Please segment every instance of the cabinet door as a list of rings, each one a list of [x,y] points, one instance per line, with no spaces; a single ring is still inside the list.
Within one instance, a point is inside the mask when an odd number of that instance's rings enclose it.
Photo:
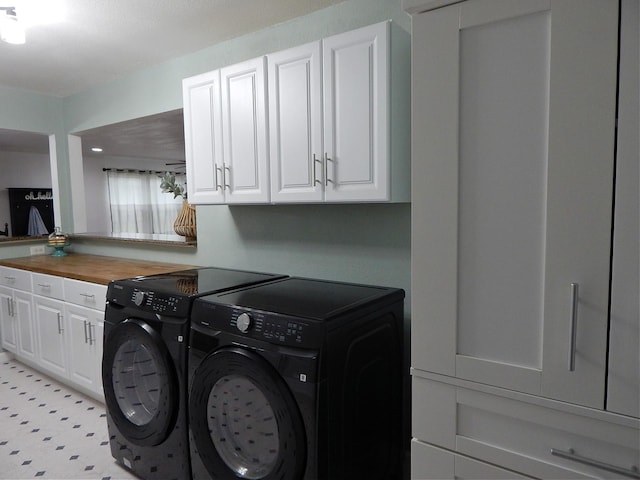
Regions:
[[[639,48],[640,42],[639,23],[639,3],[634,0],[623,0],[621,7],[621,39],[619,103],[615,213],[613,242],[612,288],[607,410],[640,418],[640,364],[638,360],[640,339],[640,305],[638,299],[640,288],[639,270],[640,266],[640,224],[640,191],[639,187],[640,171],[639,143],[638,134],[640,130],[639,109]]]
[[[38,363],[46,369],[52,372],[65,377],[67,376],[67,367],[65,341],[65,336],[64,332],[66,324],[64,316],[64,302],[35,295],[34,294],[33,300],[38,343]]]
[[[294,202],[321,201],[323,197],[323,153],[321,132],[322,126],[321,100],[320,41],[268,55],[269,124],[271,180],[271,200],[275,202]]]
[[[16,290],[14,292],[13,314],[15,318],[17,329],[17,357],[36,363],[36,338],[34,332],[34,322],[32,306],[32,293]]]
[[[265,203],[269,201],[269,180],[267,140],[265,65],[266,58],[262,57],[221,69],[222,117],[224,169],[224,186],[228,203]]]
[[[68,332],[69,356],[69,368],[71,381],[93,392],[101,393],[101,376],[100,372],[101,362],[103,318],[104,313],[99,311],[67,303],[66,309]]]
[[[223,168],[222,155],[222,137],[220,91],[220,74],[218,70],[183,80],[183,94],[185,141],[185,148],[188,197],[190,203],[197,204],[212,204],[224,202]]]
[[[10,288],[0,287],[0,334],[2,341],[1,346],[5,349],[14,353],[17,351],[17,339],[15,318],[13,315],[13,292]]]
[[[361,201],[382,201],[390,199],[389,164],[389,22],[385,22],[323,39],[324,134],[326,201],[356,200]]]
[[[560,2],[484,0],[457,4],[413,17],[412,239],[412,364],[417,368],[601,408],[604,396],[616,83],[617,29],[617,2],[570,0]]]

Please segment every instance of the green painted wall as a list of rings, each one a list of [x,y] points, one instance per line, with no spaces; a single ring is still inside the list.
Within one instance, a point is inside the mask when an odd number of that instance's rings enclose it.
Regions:
[[[410,204],[356,205],[224,206],[197,206],[198,246],[195,250],[160,247],[127,247],[105,242],[78,242],[71,248],[78,252],[183,263],[258,270],[313,277],[402,287],[409,293],[410,279]],[[310,15],[207,48],[148,69],[141,70],[119,80],[67,98],[49,100],[55,110],[49,128],[39,127],[36,131],[64,128],[65,134],[182,107],[181,80],[186,77],[391,18],[399,33],[401,54],[409,55],[410,19],[402,10],[400,0],[349,0]],[[0,257],[28,255],[28,246],[5,248],[0,245]],[[23,112],[31,121],[20,122],[21,129],[30,130],[36,127],[36,115],[35,111]],[[70,199],[63,203],[63,224],[71,226]],[[59,170],[68,177],[68,161]],[[3,125],[4,115],[0,114],[0,127],[17,128]],[[45,105],[49,102],[37,99],[37,106]],[[35,101],[28,95],[25,104]],[[63,189],[69,184],[65,176]],[[58,149],[66,153],[66,145]],[[21,115],[20,107],[14,115]]]

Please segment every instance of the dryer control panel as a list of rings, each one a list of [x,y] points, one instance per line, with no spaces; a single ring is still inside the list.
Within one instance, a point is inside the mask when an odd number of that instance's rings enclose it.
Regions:
[[[192,323],[208,329],[224,331],[259,340],[282,345],[305,348],[317,348],[321,346],[323,341],[324,330],[320,324],[306,320],[273,313],[196,301],[193,308]]]

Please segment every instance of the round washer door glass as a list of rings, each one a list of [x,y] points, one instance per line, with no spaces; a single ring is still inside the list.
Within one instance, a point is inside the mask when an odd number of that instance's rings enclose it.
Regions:
[[[212,387],[208,402],[208,422],[211,439],[220,456],[230,469],[248,479],[260,479],[265,477],[273,468],[278,459],[279,447],[279,437],[278,426],[272,406],[260,387],[247,377],[236,375],[228,375],[219,379]]]
[[[105,401],[108,413],[122,434],[133,443],[145,446],[157,445],[166,439],[175,422],[175,411],[178,407],[179,399],[175,369],[169,353],[160,335],[142,320],[130,319],[116,325],[108,334],[105,342],[102,367]]]
[[[306,442],[302,420],[297,405],[286,384],[275,370],[263,359],[251,351],[233,347],[220,350],[208,356],[194,372],[189,407],[190,425],[200,458],[211,476],[215,478],[226,478],[226,474],[232,473],[234,477],[255,480],[279,479],[288,480],[303,478],[306,455]]]
[[[159,406],[160,383],[163,376],[159,371],[160,367],[153,350],[143,343],[137,343],[133,340],[128,340],[120,345],[114,357],[112,368],[113,387],[119,408],[130,422],[138,426],[142,426],[148,424],[158,412]]]

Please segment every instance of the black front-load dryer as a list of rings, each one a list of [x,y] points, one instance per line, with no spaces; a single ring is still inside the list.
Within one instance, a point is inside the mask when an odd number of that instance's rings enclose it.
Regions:
[[[224,480],[245,479],[268,480],[385,480],[401,478],[402,420],[402,324],[404,291],[396,289],[296,278],[289,278],[270,283],[203,297],[194,301],[189,354],[189,421],[192,474],[195,480]]]
[[[114,458],[143,479],[182,480],[190,478],[186,398],[187,353],[190,315],[193,301],[197,296],[280,278],[274,275],[213,268],[200,268],[170,273],[114,281],[108,286],[105,322],[102,373],[111,451]]]

